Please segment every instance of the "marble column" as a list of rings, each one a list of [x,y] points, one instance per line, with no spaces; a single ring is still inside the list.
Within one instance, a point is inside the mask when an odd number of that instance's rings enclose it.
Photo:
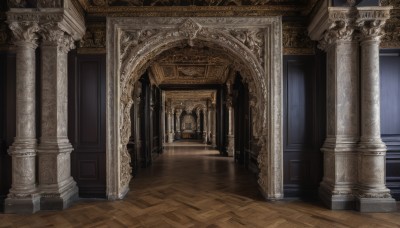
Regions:
[[[176,109],[176,113],[175,111],[176,117],[176,126],[175,139],[180,139],[181,137],[181,128],[180,124],[181,124],[180,118],[181,120],[182,109]]]
[[[212,130],[211,129],[212,134],[211,141],[212,147],[215,148],[217,147],[216,142],[216,105],[214,104],[212,104],[211,109],[211,118],[212,122],[211,126]]]
[[[197,128],[196,126],[197,137],[200,139],[201,138],[200,129],[201,131],[200,126],[201,128],[200,121],[200,110],[199,107],[196,111],[196,117],[197,115],[196,122]]]
[[[40,197],[37,190],[36,181],[36,149],[37,145],[36,132],[36,83],[35,79],[36,75],[36,65],[35,50],[37,47],[37,33],[39,29],[37,22],[9,22],[9,26],[14,36],[14,43],[16,47],[16,62],[17,66],[16,71],[16,135],[13,143],[8,152],[12,158],[12,186],[5,201],[5,213],[33,213],[40,210]]]
[[[207,144],[208,139],[208,135],[207,134],[208,130],[206,129],[208,129],[207,116],[208,116],[207,114],[207,110],[205,107],[203,110],[203,143],[206,144]]]
[[[359,7],[359,20],[357,21],[361,32],[361,131],[361,135],[359,144],[358,163],[359,168],[358,179],[357,209],[363,212],[377,212],[396,211],[396,201],[390,196],[390,191],[385,184],[386,145],[381,141],[380,122],[380,91],[379,52],[380,41],[383,34],[383,29],[385,22],[390,16],[389,12],[390,8],[382,7]]]
[[[169,107],[167,111],[168,119],[167,123],[168,139],[168,143],[172,143],[174,138],[174,135],[172,129],[173,128],[172,125],[172,121],[173,123],[172,119],[173,119],[172,115],[172,111]]]
[[[68,63],[68,55],[69,50],[75,47],[73,38],[62,30],[57,23],[50,23],[42,26],[41,31],[42,36],[41,55],[41,133],[40,144],[38,148],[39,164],[39,186],[41,194],[41,210],[61,210],[67,208],[78,196],[78,188],[71,175],[71,153],[73,148],[69,141],[67,132],[68,128],[68,77],[67,73]]]
[[[228,133],[226,137],[227,138],[226,147],[226,152],[228,156],[234,156],[234,112],[233,108],[232,91],[232,84],[227,84],[227,96],[226,105],[228,113]]]

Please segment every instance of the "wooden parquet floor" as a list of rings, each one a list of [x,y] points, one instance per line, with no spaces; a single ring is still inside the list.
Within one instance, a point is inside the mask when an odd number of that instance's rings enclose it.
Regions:
[[[0,214],[0,227],[211,227],[335,227],[400,227],[400,213],[361,213],[353,211],[332,211],[325,208],[320,204],[296,201],[265,202],[257,189],[256,177],[242,167],[235,165],[231,158],[219,157],[217,151],[211,150],[203,145],[187,142],[167,147],[166,152],[155,161],[152,167],[141,171],[131,184],[131,190],[124,200],[116,201],[94,200],[81,200],[67,210],[54,212],[41,212],[31,215],[10,215]]]

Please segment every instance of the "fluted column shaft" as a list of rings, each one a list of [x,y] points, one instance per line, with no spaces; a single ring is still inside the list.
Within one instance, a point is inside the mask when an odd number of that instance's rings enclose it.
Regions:
[[[68,139],[67,128],[68,130],[68,77],[67,73],[68,63],[68,55],[69,50],[75,47],[73,38],[58,27],[58,23],[50,23],[42,26],[41,30],[43,41],[41,48],[41,71],[42,75],[41,98],[41,133],[40,144],[38,148],[39,162],[39,185],[42,196],[41,209],[48,210],[59,210],[67,208],[78,196],[78,189],[76,184],[71,175],[71,153],[73,148]]]
[[[39,197],[36,186],[36,149],[37,145],[36,132],[36,83],[35,50],[37,47],[37,32],[39,29],[37,22],[10,22],[10,28],[14,35],[16,50],[16,62],[17,66],[16,73],[16,136],[12,145],[9,149],[9,153],[12,158],[12,186],[5,202],[5,213],[34,213],[40,209],[39,201]]]

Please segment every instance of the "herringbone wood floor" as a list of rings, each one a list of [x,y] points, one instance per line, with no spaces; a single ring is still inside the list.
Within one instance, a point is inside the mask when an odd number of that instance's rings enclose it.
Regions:
[[[156,160],[151,168],[141,171],[131,184],[131,190],[124,200],[111,202],[100,200],[80,201],[65,211],[51,212],[40,212],[33,215],[0,215],[0,227],[400,227],[400,213],[360,213],[353,211],[332,211],[325,208],[318,203],[309,203],[297,201],[265,202],[257,190],[256,178],[249,172],[234,164],[231,158],[219,157],[217,151],[210,150],[202,144],[191,143],[173,144],[168,147],[165,153]]]

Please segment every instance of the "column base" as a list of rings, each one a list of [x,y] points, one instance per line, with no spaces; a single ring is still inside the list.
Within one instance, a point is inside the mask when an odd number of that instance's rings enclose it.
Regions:
[[[324,188],[326,187],[321,186],[319,189],[319,196],[323,204],[327,207],[332,210],[353,210],[355,207],[355,199],[353,195],[349,194],[334,194],[331,190]]]
[[[5,201],[4,213],[25,214],[32,214],[40,210],[40,196],[39,194],[35,194],[33,195],[32,195],[28,198],[6,198]]]
[[[360,211],[361,212],[392,212],[397,211],[397,205],[395,199],[391,198],[358,198],[356,202],[356,210]]]
[[[78,188],[74,182],[73,186],[62,193],[57,194],[51,193],[44,193],[41,195],[41,199],[40,204],[41,210],[63,210],[71,206],[72,203],[79,199],[78,190]]]

